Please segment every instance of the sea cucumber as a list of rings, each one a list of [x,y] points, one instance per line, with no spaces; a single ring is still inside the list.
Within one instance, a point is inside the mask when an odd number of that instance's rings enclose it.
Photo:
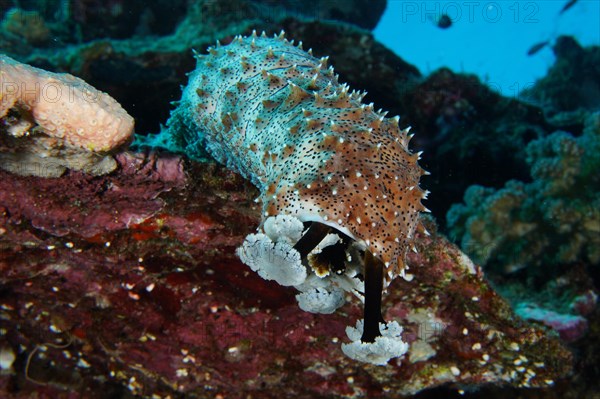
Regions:
[[[365,301],[365,317],[361,343],[374,343],[381,335],[381,293],[385,283],[404,273],[406,252],[411,246],[420,211],[428,211],[420,202],[428,193],[419,187],[420,177],[427,173],[417,165],[420,153],[413,153],[407,148],[410,138],[409,129],[399,129],[399,117],[385,118],[385,113],[361,102],[366,93],[350,92],[346,84],[339,83],[332,67],[327,66],[327,57],[319,59],[284,37],[283,33],[272,38],[254,33],[248,37],[236,36],[229,45],[210,48],[207,55],[197,55],[197,68],[192,72],[177,108],[172,112],[166,131],[171,141],[191,154],[201,154],[204,146],[214,158],[252,181],[261,191],[259,199],[263,208],[263,221],[257,234],[250,234],[237,252],[241,259],[262,276],[299,289],[298,301],[303,309],[316,312],[331,313],[344,302],[342,290],[351,291]]]

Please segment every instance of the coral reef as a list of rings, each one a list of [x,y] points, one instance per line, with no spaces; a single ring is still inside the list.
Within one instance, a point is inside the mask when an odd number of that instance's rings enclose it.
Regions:
[[[257,5],[268,5],[272,14],[279,14],[277,19],[283,19],[292,16],[300,20],[333,20],[347,22],[354,24],[365,29],[374,29],[378,22],[386,7],[387,0],[375,0],[371,1],[355,0],[331,0],[327,1],[313,0],[308,0],[300,2],[296,0],[251,0]]]
[[[212,164],[186,164],[177,157],[120,154],[113,175],[94,177],[71,171],[53,181],[0,173],[0,305],[0,397],[15,398],[131,397],[133,391],[141,396],[202,397],[304,397],[311,398],[396,396],[427,389],[414,397],[525,398],[582,398],[597,395],[600,378],[596,355],[600,346],[600,315],[596,306],[597,268],[582,260],[560,267],[560,276],[541,267],[524,268],[510,275],[493,273],[503,265],[488,269],[495,288],[517,308],[537,311],[520,313],[556,329],[575,355],[575,372],[563,380],[571,358],[544,327],[531,327],[516,318],[506,306],[481,279],[469,280],[456,265],[468,259],[440,237],[416,237],[420,254],[409,257],[413,282],[396,279],[389,288],[384,314],[403,326],[402,339],[410,345],[399,366],[363,366],[344,357],[340,345],[348,319],[361,318],[357,301],[339,291],[316,290],[299,294],[258,277],[232,255],[260,219],[260,212],[250,200],[258,194],[238,176]],[[202,51],[218,39],[229,44],[235,35],[263,29],[272,34],[284,29],[318,56],[330,55],[342,82],[370,91],[364,99],[403,117],[402,126],[412,125],[416,132],[413,147],[426,150],[420,164],[433,173],[423,184],[436,193],[427,204],[439,218],[473,183],[500,188],[512,178],[529,184],[526,144],[560,130],[581,137],[588,110],[597,108],[597,47],[582,48],[571,40],[557,41],[554,48],[558,58],[548,77],[537,84],[527,102],[500,96],[473,77],[443,69],[426,77],[376,41],[366,29],[379,19],[381,2],[319,2],[314,9],[291,2],[232,0],[158,0],[154,2],[22,0],[0,3],[5,29],[0,29],[0,49],[15,59],[50,71],[70,72],[117,99],[136,119],[138,133],[157,132],[169,115],[169,100],[175,100],[194,65],[191,48]],[[25,12],[36,11],[35,30],[7,29],[15,5]],[[500,381],[518,377],[510,385],[551,385],[541,390],[502,387]],[[554,157],[549,145],[544,143],[540,157]],[[329,313],[325,316],[300,312],[293,294],[303,310]],[[44,26],[53,40],[44,41]],[[467,386],[491,383],[472,391]],[[480,320],[474,334],[470,322]],[[344,19],[342,24],[325,18]]]
[[[550,118],[555,118],[557,113],[574,112],[580,109],[591,111],[600,109],[600,46],[592,46],[584,48],[571,36],[559,36],[552,48],[557,60],[545,76],[537,81],[534,86],[523,93],[523,97],[532,101],[539,103]]]
[[[61,0],[21,0],[14,3],[19,5],[20,9],[10,7],[10,1],[0,3],[0,16],[4,14],[6,20],[10,12],[35,14],[39,19],[33,23],[41,23],[51,30],[52,36],[64,43],[75,44],[101,39],[122,39],[141,38],[145,36],[168,36],[176,30],[178,25],[186,19],[191,9],[197,7],[202,13],[202,19],[195,15],[195,22],[205,21],[210,23],[200,29],[215,29],[215,25],[234,20],[242,21],[256,18],[265,21],[269,19],[284,20],[292,18],[305,21],[318,20],[322,21],[331,20],[343,21],[369,30],[375,27],[386,7],[386,0],[367,1],[363,0],[330,0],[326,1],[310,0],[300,2],[296,0],[277,1],[269,0],[226,1],[218,0],[155,0],[148,3],[113,0],[104,1],[96,0],[67,1]],[[23,27],[25,19],[13,21]],[[23,35],[30,34],[21,29]]]
[[[94,398],[142,396],[201,397],[279,397],[320,398],[343,397],[404,397],[428,388],[451,384],[440,394],[447,396],[470,385],[561,386],[561,379],[570,369],[571,355],[553,336],[516,318],[505,301],[496,295],[479,270],[465,255],[436,232],[434,224],[426,222],[431,235],[416,234],[417,252],[407,258],[414,280],[395,279],[390,286],[383,314],[403,325],[402,337],[410,346],[404,358],[385,367],[360,364],[346,357],[339,346],[348,317],[360,317],[360,303],[356,297],[331,316],[305,313],[296,306],[293,290],[260,278],[235,258],[234,251],[260,220],[260,208],[250,199],[259,194],[252,186],[223,167],[210,163],[186,163],[177,158],[125,154],[118,157],[120,167],[110,175],[95,177],[73,171],[52,180],[0,173],[1,193],[21,187],[20,202],[6,194],[0,200],[0,246],[0,318],[2,359],[7,367],[0,376],[0,394],[4,397],[77,397]],[[92,213],[78,217],[76,208]],[[73,210],[59,215],[66,203]],[[116,223],[105,223],[123,215]]]
[[[477,260],[491,269],[509,272],[533,266],[544,269],[539,273],[547,273],[560,265],[583,261],[591,265],[598,265],[600,260],[600,179],[597,172],[600,168],[600,113],[588,115],[584,132],[581,136],[575,137],[565,132],[556,132],[544,138],[532,141],[527,147],[527,161],[531,168],[532,182],[509,181],[501,190],[474,185],[466,191],[463,204],[454,205],[448,213],[447,218],[451,236],[459,240],[463,249]]]
[[[68,74],[55,74],[23,64],[0,54],[0,168],[20,174],[53,177],[59,176],[67,169],[82,170],[92,174],[105,174],[115,169],[116,164],[110,153],[127,144],[133,136],[133,120],[121,106],[110,96],[97,90],[80,79]]]
[[[582,338],[588,330],[588,315],[596,305],[596,289],[591,281],[598,272],[594,271],[600,263],[600,179],[597,173],[600,167],[600,113],[588,115],[583,135],[576,137],[561,131],[531,142],[527,147],[527,160],[531,167],[532,182],[509,181],[501,190],[472,185],[465,194],[465,203],[453,205],[447,216],[451,234],[461,242],[461,247],[485,267],[489,275],[500,274],[501,291],[511,302],[520,316],[530,320],[537,320],[555,329],[565,341],[575,341]],[[574,279],[569,277],[570,269],[586,269],[590,271],[581,273],[587,277]]]
[[[443,218],[451,204],[461,201],[466,188],[474,184],[500,188],[509,179],[526,179],[525,146],[532,140],[546,136],[554,129],[544,118],[540,109],[511,97],[503,97],[473,75],[461,74],[443,68],[434,72],[403,95],[400,100],[405,110],[402,115],[406,115],[405,123],[412,125],[417,133],[413,145],[423,151],[423,159],[420,164],[432,174],[425,181],[428,189],[436,194],[443,191],[444,195],[432,196],[427,205],[443,224]]]
[[[37,11],[28,11],[17,8],[12,8],[5,14],[0,26],[3,29],[24,39],[29,45],[41,45],[47,42],[50,38],[50,31],[43,18]]]

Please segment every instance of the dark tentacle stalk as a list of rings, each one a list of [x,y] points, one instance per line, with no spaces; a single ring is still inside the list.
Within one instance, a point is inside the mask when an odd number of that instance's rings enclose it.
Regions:
[[[364,256],[364,282],[365,286],[364,317],[364,325],[361,341],[370,343],[374,342],[377,337],[381,336],[379,325],[380,322],[385,323],[381,313],[383,282],[383,272],[384,266],[381,261],[373,256],[371,252],[367,250]]]
[[[331,230],[331,227],[317,222],[313,222],[310,226],[307,231],[293,247],[300,253],[302,259],[305,259],[310,252],[320,243]]]

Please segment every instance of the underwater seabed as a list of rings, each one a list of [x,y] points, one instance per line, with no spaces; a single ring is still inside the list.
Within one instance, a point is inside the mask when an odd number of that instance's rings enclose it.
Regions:
[[[0,51],[20,62],[56,72],[68,72],[91,84],[25,67],[3,68],[0,128],[0,180],[0,396],[8,398],[124,398],[128,397],[267,398],[397,397],[408,398],[577,398],[597,395],[596,351],[598,336],[597,300],[600,224],[600,94],[599,47],[581,47],[573,37],[559,37],[552,47],[557,63],[521,100],[501,96],[472,76],[442,68],[426,76],[373,39],[369,30],[375,28],[387,2],[315,2],[299,7],[296,2],[236,1],[174,1],[126,11],[125,2],[22,2],[1,4]],[[202,140],[193,141],[197,119],[182,119],[177,128],[191,129],[183,142],[156,135],[177,105],[195,63],[192,48],[202,55],[219,40],[223,49],[241,34],[252,40],[252,30],[299,41],[316,56],[310,67],[351,86],[330,85],[292,65],[288,85],[275,74],[263,74],[264,85],[297,101],[314,101],[317,107],[303,107],[304,135],[327,132],[343,145],[355,137],[341,135],[344,126],[365,127],[362,137],[382,127],[397,132],[403,149],[414,132],[406,156],[423,159],[412,170],[418,180],[422,168],[432,173],[406,190],[422,200],[433,216],[421,214],[414,230],[407,230],[406,269],[384,290],[381,314],[387,325],[369,316],[383,338],[365,352],[364,310],[366,267],[379,244],[330,218],[307,220],[270,218],[256,198],[271,200],[248,180],[212,159]],[[303,250],[299,243],[310,223],[336,227],[322,242]],[[361,100],[366,106],[319,129],[319,115]],[[277,165],[277,153],[268,159],[226,163],[247,177],[253,165]],[[49,84],[73,95],[57,106],[46,91]],[[24,97],[10,85],[35,81],[44,83]],[[375,187],[375,175],[356,173],[356,180]],[[216,106],[241,107],[226,93]],[[205,86],[191,94],[214,99]],[[104,91],[123,106],[97,95],[94,88]],[[128,114],[134,116],[137,134],[134,142]],[[288,248],[275,259],[268,248]],[[100,130],[107,135],[105,141],[95,141]],[[294,272],[278,267],[284,259]],[[366,309],[377,309],[371,297]]]

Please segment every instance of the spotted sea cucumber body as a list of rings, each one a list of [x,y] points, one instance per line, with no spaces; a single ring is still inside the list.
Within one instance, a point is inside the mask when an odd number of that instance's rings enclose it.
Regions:
[[[169,129],[183,132],[178,139],[188,145],[204,145],[215,158],[252,181],[260,190],[264,218],[282,214],[291,215],[304,222],[316,221],[329,225],[355,239],[364,249],[369,250],[386,264],[388,279],[403,270],[405,255],[417,223],[419,211],[425,210],[420,200],[427,194],[419,188],[419,179],[425,172],[417,164],[418,155],[408,150],[409,133],[398,126],[398,118],[388,118],[361,102],[365,94],[349,91],[348,86],[340,83],[325,58],[317,59],[282,36],[271,38],[264,36],[236,37],[229,45],[210,48],[208,55],[198,55],[198,67],[191,75],[180,104],[169,121]]]

